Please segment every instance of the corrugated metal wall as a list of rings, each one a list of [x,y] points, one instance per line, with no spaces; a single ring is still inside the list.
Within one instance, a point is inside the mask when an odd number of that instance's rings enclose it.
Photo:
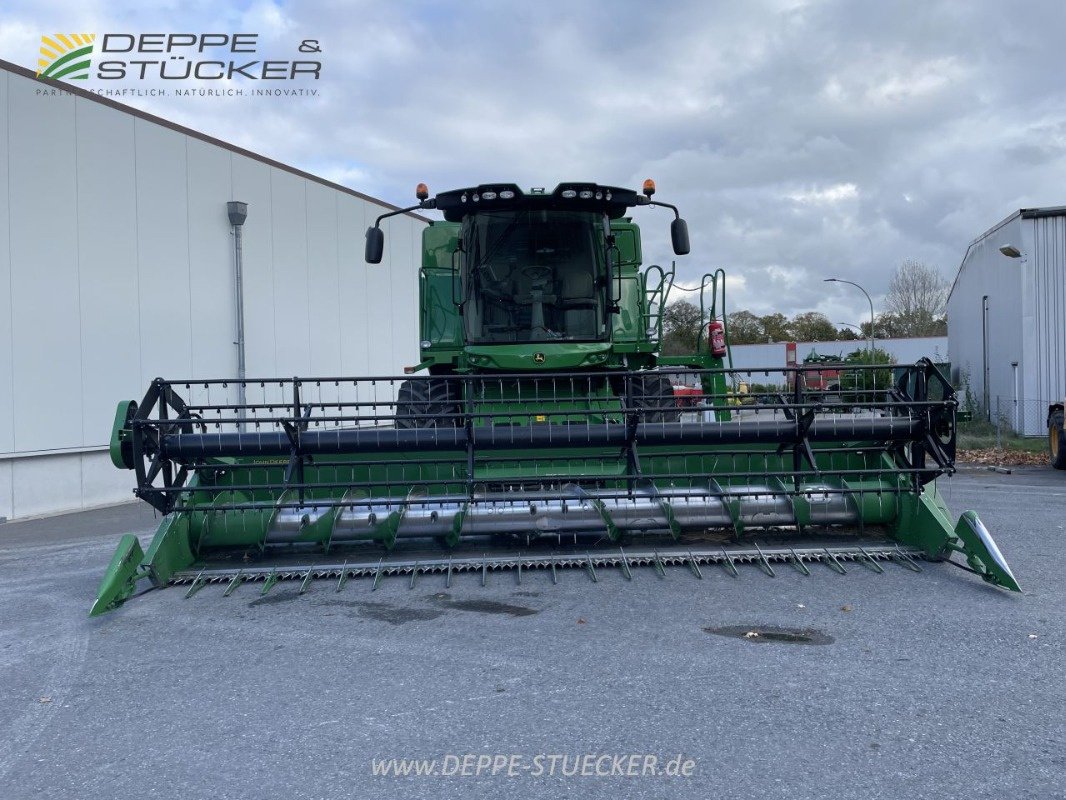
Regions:
[[[362,258],[363,232],[382,206],[269,164],[82,97],[37,95],[40,83],[0,69],[0,222],[0,288],[0,517],[14,517],[129,499],[131,476],[112,467],[105,453],[116,402],[141,396],[152,377],[226,377],[236,372],[232,239],[225,206],[233,198],[250,204],[244,239],[248,374],[260,376],[393,374],[417,360],[417,273],[421,220],[397,216],[389,223],[385,260],[369,269]]]
[[[999,251],[1000,246],[1010,243],[1022,250],[1025,246],[1020,219],[1013,215],[972,243],[964,256],[948,302],[948,353],[953,369],[953,377],[962,394],[967,391],[976,403],[983,405],[986,387],[984,368],[986,358],[982,324],[983,299],[987,296],[987,395],[993,412],[997,398],[1001,398],[1001,411],[1014,396],[1014,373],[1010,362],[1018,361],[1021,372],[1025,369],[1022,332],[1023,278],[1024,266],[1019,259],[1008,258]]]
[[[1061,401],[1066,394],[1066,217],[1061,216],[1037,217],[1026,221],[1031,227],[1031,246],[1029,256],[1033,284],[1032,301],[1034,331],[1034,347],[1031,359],[1034,374],[1031,389],[1031,398],[1045,406],[1052,401]]]
[[[1057,209],[1050,211],[1035,210],[1018,212],[980,237],[967,250],[948,302],[949,332],[949,353],[953,364],[969,376],[972,393],[979,404],[984,400],[981,300],[987,296],[988,413],[994,418],[997,411],[1010,427],[1028,436],[1045,435],[1047,405],[1066,394],[1066,217]],[[998,248],[1010,243],[1023,253],[1018,259],[1004,256]],[[1018,362],[1017,376],[1011,362]]]

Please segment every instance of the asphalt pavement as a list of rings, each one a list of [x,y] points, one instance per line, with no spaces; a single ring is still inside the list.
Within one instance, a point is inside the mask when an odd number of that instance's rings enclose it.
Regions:
[[[928,564],[920,575],[889,564],[884,575],[853,565],[845,576],[817,567],[810,577],[782,568],[773,579],[748,566],[738,580],[709,567],[700,581],[685,568],[635,571],[631,582],[615,571],[601,571],[598,584],[571,570],[554,586],[546,574],[492,575],[486,588],[475,575],[423,578],[410,590],[406,579],[352,580],[338,594],[331,583],[317,582],[301,597],[295,585],[280,585],[264,598],[252,584],[223,599],[221,586],[209,586],[187,601],[179,588],[149,592],[109,615],[91,620],[86,613],[120,533],[131,531],[149,538],[156,523],[147,507],[129,506],[0,526],[0,798],[350,798],[553,797],[790,798],[1066,798],[1066,545],[1066,473],[1027,467],[1006,475],[967,469],[942,484],[953,512],[975,508],[991,530],[1026,593],[1005,593],[950,565]],[[392,759],[424,760],[432,775],[374,775]]]

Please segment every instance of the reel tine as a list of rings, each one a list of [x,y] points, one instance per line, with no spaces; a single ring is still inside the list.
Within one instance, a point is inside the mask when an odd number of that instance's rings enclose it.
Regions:
[[[336,592],[340,592],[343,588],[348,578],[347,560],[345,560],[341,569],[341,571],[335,590]]]
[[[896,563],[914,572],[923,572],[922,567],[906,553],[897,548],[890,556],[894,563]]]
[[[789,548],[790,558],[791,556],[791,562],[803,575],[808,576],[812,575],[810,571],[793,548]]]
[[[268,576],[264,582],[264,584],[260,592],[260,596],[264,596],[271,590],[278,580],[278,571],[276,566]]]
[[[623,574],[627,580],[632,580],[632,575],[628,561],[623,548],[620,545],[619,550],[622,559],[621,566]]]
[[[598,582],[595,568],[590,553],[586,552],[586,571],[593,582]]]
[[[452,572],[452,560],[450,556],[447,561],[446,582],[445,588],[451,588]]]
[[[693,573],[698,579],[702,579],[703,575],[697,562],[691,551],[688,551],[688,564]]]
[[[847,574],[847,570],[840,562],[833,553],[826,548],[823,549],[829,560],[822,562],[842,575]]]
[[[244,578],[243,568],[235,574],[223,594],[223,597],[229,597],[238,586],[243,582]]]
[[[377,567],[374,579],[372,586],[372,592],[377,590],[381,580],[383,567],[383,556],[379,561]]]
[[[207,584],[203,577],[205,570],[202,569],[193,581],[185,595],[185,599],[189,599]]]
[[[756,542],[752,542],[757,552],[757,556],[761,569],[770,577],[776,577],[776,574],[763,552]]]
[[[558,580],[556,564],[555,555],[553,551],[550,556],[551,560],[551,565],[552,581],[553,585],[558,585]]]
[[[666,575],[665,567],[659,555],[657,549],[654,552],[654,563],[659,577],[664,579]]]
[[[731,557],[723,547],[722,552],[723,560],[720,562],[730,575],[735,578],[739,578],[739,573]]]
[[[412,570],[409,583],[409,590],[414,589],[418,573],[420,562],[416,561]]]
[[[858,546],[859,558],[861,564],[880,574],[884,574],[885,570],[863,547]]]
[[[307,591],[314,572],[314,565],[308,569],[301,583],[298,593],[299,595],[303,595]]]

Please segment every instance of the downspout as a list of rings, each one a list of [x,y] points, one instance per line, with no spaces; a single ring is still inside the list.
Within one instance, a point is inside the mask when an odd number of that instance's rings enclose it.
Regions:
[[[990,421],[989,363],[988,358],[988,324],[989,303],[988,305],[989,296],[985,294],[982,298],[982,362],[983,406],[986,412],[986,418]]]
[[[246,384],[245,333],[244,321],[242,229],[247,216],[247,203],[231,200],[227,205],[227,211],[232,230],[234,246],[235,309],[236,327],[237,369],[237,401],[242,419],[238,424],[238,430],[244,431],[243,413],[246,406]]]

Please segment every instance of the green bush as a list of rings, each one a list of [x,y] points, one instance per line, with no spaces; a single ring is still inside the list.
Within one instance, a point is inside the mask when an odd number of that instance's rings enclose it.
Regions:
[[[847,355],[844,360],[845,364],[841,369],[840,378],[840,388],[846,397],[855,402],[870,402],[876,399],[877,392],[882,392],[892,385],[892,367],[894,360],[891,354],[879,348],[875,348],[872,352],[867,349],[856,350]],[[849,370],[848,366],[865,366],[874,365],[874,369],[866,368]],[[879,365],[884,365],[884,368],[875,368]]]

